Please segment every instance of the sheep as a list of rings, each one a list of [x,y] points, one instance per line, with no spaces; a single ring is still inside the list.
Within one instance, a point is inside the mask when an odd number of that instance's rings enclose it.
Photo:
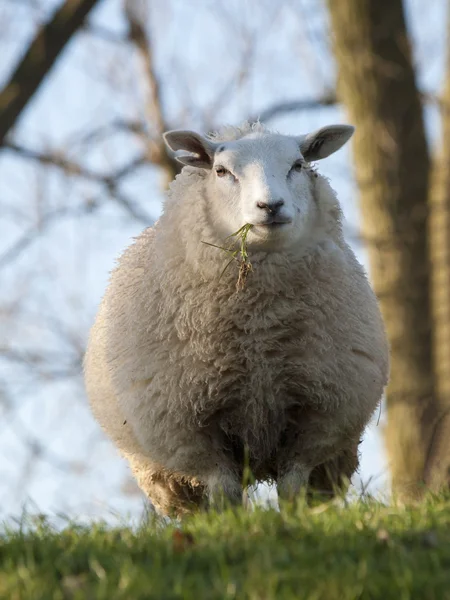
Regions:
[[[221,508],[225,503],[238,504],[243,500],[243,472],[251,472],[256,481],[276,481],[279,499],[291,501],[312,488],[330,492],[349,481],[358,466],[358,446],[363,432],[382,395],[388,379],[389,364],[388,347],[378,304],[362,268],[343,237],[340,203],[327,180],[310,164],[331,155],[349,140],[355,128],[347,125],[332,125],[298,137],[269,132],[261,123],[245,124],[238,128],[228,127],[207,136],[184,130],[168,131],[163,137],[170,150],[185,152],[177,158],[184,166],[165,197],[163,214],[153,227],[147,228],[124,253],[113,273],[90,335],[85,358],[85,382],[93,414],[128,462],[139,485],[160,514],[180,517],[199,508]],[[236,287],[243,256],[235,255],[230,266],[227,249],[243,226],[247,226],[245,244],[250,270],[239,292]]]

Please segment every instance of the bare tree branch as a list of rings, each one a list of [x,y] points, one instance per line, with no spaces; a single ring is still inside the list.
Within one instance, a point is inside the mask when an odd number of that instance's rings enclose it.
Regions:
[[[164,113],[159,79],[156,73],[152,44],[145,27],[145,4],[136,0],[127,0],[125,4],[125,15],[128,21],[130,41],[135,44],[143,61],[149,93],[146,105],[147,118],[154,131],[154,137],[147,140],[147,146],[151,157],[150,161],[162,168],[165,174],[165,186],[180,172],[181,167],[167,151],[162,138],[163,132],[170,128],[167,123]]]
[[[27,448],[30,454],[30,460],[38,459],[43,460],[55,468],[66,473],[72,469],[73,465],[71,461],[66,460],[51,450],[51,449],[48,445],[44,445],[23,423],[16,414],[13,428],[11,428],[14,433],[21,441],[23,446]],[[29,473],[22,473],[22,479],[29,475]]]
[[[312,98],[292,101],[282,102],[269,107],[263,111],[258,115],[251,117],[249,121],[253,122],[259,120],[262,122],[267,122],[281,115],[283,115],[304,110],[312,110],[326,106],[333,106],[338,103],[335,91],[330,91],[318,98]]]
[[[81,145],[92,144],[119,132],[135,134],[142,136],[147,136],[148,134],[145,123],[138,121],[129,121],[122,119],[115,119],[109,123],[91,130],[84,134],[79,135],[78,138],[72,139],[72,144],[77,145]]]
[[[265,123],[277,117],[296,112],[308,110],[315,110],[319,108],[330,106],[335,106],[339,101],[334,90],[330,90],[323,95],[317,98],[311,98],[282,102],[273,105],[267,108],[257,115],[254,115],[249,118],[250,122],[254,122],[258,120]],[[441,108],[441,99],[435,95],[427,91],[423,91],[419,93],[420,97],[423,104],[430,103],[435,103]]]
[[[11,151],[18,155],[22,158],[35,161],[46,166],[53,166],[62,169],[69,175],[78,175],[90,180],[102,182],[105,178],[104,175],[95,172],[83,166],[71,161],[63,156],[60,156],[54,153],[43,152],[25,147],[19,144],[12,142],[5,142],[4,145],[5,150]]]
[[[53,211],[48,214],[43,216],[40,220],[39,226],[30,228],[4,252],[0,256],[0,270],[10,264],[20,256],[35,241],[43,235],[43,234],[53,223],[58,222],[63,218],[70,217],[78,218],[82,214],[91,213],[102,205],[100,200],[93,199],[88,204],[77,210],[70,210],[66,208]],[[125,194],[117,189],[117,183],[110,181],[105,184],[111,197],[120,205],[125,209],[125,211],[137,221],[142,223],[146,226],[150,226],[153,221],[151,217],[141,212]]]
[[[149,121],[155,128],[157,135],[161,135],[167,128],[165,117],[163,113],[160,82],[155,70],[153,48],[151,42],[144,25],[143,4],[139,3],[135,0],[127,0],[125,7],[125,14],[128,21],[129,29],[129,39],[137,48],[143,60],[146,76],[147,83],[149,87],[149,95],[147,105],[147,110]]]
[[[148,214],[142,212],[119,188],[120,182],[141,166],[148,164],[148,159],[146,154],[134,158],[111,174],[103,174],[89,169],[62,156],[29,149],[17,144],[8,141],[4,148],[15,153],[25,159],[35,161],[47,166],[52,166],[62,170],[68,175],[80,177],[104,186],[112,198],[126,210],[133,218],[147,226],[151,224],[152,220]],[[42,235],[43,231],[55,221],[67,215],[75,215],[76,211],[65,208],[53,211],[41,219],[38,227],[33,227],[26,232],[0,256],[0,268],[4,267],[20,256],[36,239]],[[88,208],[83,207],[82,213],[89,211],[99,203],[91,202]]]
[[[76,31],[80,28],[89,12],[99,0],[66,0],[56,12],[51,20],[40,29],[10,79],[0,94],[0,146],[8,132],[14,125],[22,112],[37,90],[65,46]]]
[[[111,30],[108,28],[97,25],[93,25],[89,23],[85,23],[83,30],[88,33],[99,39],[116,44],[122,44],[127,42],[128,40],[127,36],[124,35]]]
[[[5,144],[5,149],[12,151],[23,158],[33,160],[47,166],[53,166],[61,169],[69,175],[79,176],[89,180],[108,185],[115,183],[129,175],[138,168],[143,165],[148,164],[148,159],[146,154],[131,159],[130,162],[121,167],[112,174],[104,174],[97,172],[57,154],[42,152],[27,148],[19,144],[9,142]]]

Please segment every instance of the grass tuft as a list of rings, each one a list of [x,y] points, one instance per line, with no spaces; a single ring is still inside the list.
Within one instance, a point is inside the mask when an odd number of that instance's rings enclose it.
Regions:
[[[237,261],[239,265],[238,280],[237,278],[236,287],[237,291],[244,289],[247,278],[252,269],[251,263],[249,259],[247,243],[247,238],[250,231],[253,226],[252,224],[246,224],[225,239],[231,241],[228,247],[217,246],[217,245],[207,242],[202,241],[204,244],[221,250],[228,254],[231,258],[224,268],[220,275],[219,280],[220,280],[232,262]],[[237,245],[238,243],[238,248],[232,248]]]

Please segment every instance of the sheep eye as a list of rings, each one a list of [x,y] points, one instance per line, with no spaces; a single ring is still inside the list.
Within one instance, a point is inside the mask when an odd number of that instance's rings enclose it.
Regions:
[[[302,170],[303,166],[303,162],[299,160],[292,165],[290,172],[299,172]]]
[[[228,174],[230,173],[225,167],[218,165],[215,169],[216,173],[218,177],[223,177]]]

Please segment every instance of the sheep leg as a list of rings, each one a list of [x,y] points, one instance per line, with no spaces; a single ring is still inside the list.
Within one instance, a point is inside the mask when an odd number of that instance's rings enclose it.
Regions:
[[[205,432],[193,434],[191,439],[179,447],[178,451],[172,454],[171,458],[164,462],[165,466],[176,472],[182,473],[194,477],[204,485],[207,498],[207,504],[210,508],[221,510],[228,505],[237,505],[242,503],[243,490],[236,466],[223,453],[220,442],[220,435],[215,432],[209,435]]]
[[[166,516],[173,516],[180,518],[206,507],[217,510],[222,510],[230,505],[239,505],[242,501],[242,488],[232,477],[224,478],[216,474],[207,479],[206,485],[196,479],[168,472],[149,463],[139,461],[138,465],[135,459],[130,465],[140,487],[149,499],[157,512]]]
[[[172,474],[171,485],[174,477],[178,482],[187,481],[197,481],[203,491],[203,497],[202,506],[219,509],[227,505],[236,505],[241,503],[243,491],[238,468],[224,452],[220,433],[214,429],[190,430],[170,425],[165,428],[164,444],[155,445],[154,441],[158,437],[147,430],[148,441],[142,436],[141,444],[144,448],[148,448],[148,453],[159,466],[158,471],[164,470],[164,472]],[[162,485],[163,478],[165,488],[169,487],[167,476],[157,475],[158,485]]]
[[[341,495],[346,492],[352,476],[357,471],[359,464],[359,454],[358,449],[359,443],[356,443],[343,449],[340,453],[323,463],[316,466],[312,471],[308,482],[309,494],[313,497],[326,499],[334,498],[337,494]]]
[[[281,447],[278,454],[278,469],[277,488],[281,499],[291,500],[300,495],[307,492],[308,484],[312,483],[314,487],[324,484],[326,489],[333,490],[333,484],[343,484],[344,478],[350,478],[357,466],[357,449],[359,438],[354,442],[354,436],[349,436],[348,432],[342,430],[339,426],[334,424],[330,427],[331,417],[320,413],[301,411],[292,420],[289,428],[284,437],[284,443]],[[333,481],[329,480],[332,475]]]
[[[338,490],[344,490],[358,465],[357,448],[357,443],[349,443],[348,439],[339,438],[327,444],[321,443],[306,447],[301,440],[288,454],[283,457],[277,483],[278,492],[281,499],[292,500],[303,493],[308,493],[309,498],[316,493],[333,497]]]
[[[178,518],[196,511],[201,507],[204,500],[205,488],[196,480],[168,472],[142,455],[133,454],[127,456],[132,472],[139,486],[150,501],[159,514]]]
[[[228,506],[236,506],[242,504],[243,500],[243,491],[241,483],[234,474],[223,469],[219,469],[207,478],[207,487],[208,491],[209,507],[215,510],[222,510]]]
[[[277,486],[278,495],[280,500],[292,501],[303,493],[306,493],[307,486],[311,470],[307,465],[300,462],[296,462],[291,465],[283,473],[278,479]]]
[[[333,449],[328,450],[328,457],[314,465],[320,455],[318,450],[315,461],[304,462],[306,453],[292,461],[291,465],[280,474],[277,485],[279,495],[281,499],[292,500],[303,493],[307,493],[308,499],[317,498],[330,499],[346,491],[352,476],[359,466],[357,443],[343,449],[341,448],[337,454],[330,455]]]

